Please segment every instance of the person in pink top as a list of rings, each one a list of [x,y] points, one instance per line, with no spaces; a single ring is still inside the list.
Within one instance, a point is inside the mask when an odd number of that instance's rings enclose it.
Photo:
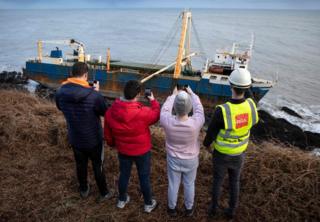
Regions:
[[[184,187],[185,213],[186,216],[192,216],[194,212],[195,180],[199,162],[198,157],[200,148],[199,133],[205,121],[204,110],[199,97],[188,87],[185,91],[175,88],[172,95],[168,97],[162,107],[160,115],[160,125],[164,128],[166,139],[167,160],[168,186],[168,206],[167,211],[170,216],[177,216],[176,206],[179,188],[182,178],[182,182]],[[189,115],[193,109],[193,113],[190,117]]]

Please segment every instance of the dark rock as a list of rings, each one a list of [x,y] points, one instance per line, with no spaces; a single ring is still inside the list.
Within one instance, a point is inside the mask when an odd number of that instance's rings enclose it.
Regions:
[[[316,147],[320,147],[320,134],[304,131],[300,128],[292,124],[286,120],[282,118],[276,118],[272,116],[268,113],[260,109],[259,113],[260,121],[256,126],[252,128],[251,133],[253,139],[258,141],[271,139],[275,139],[280,141],[300,148],[306,150],[311,150]]]
[[[281,110],[292,116],[299,117],[297,118],[303,119],[303,117],[291,109],[287,107],[282,107]]]
[[[10,84],[26,84],[28,81],[28,77],[24,75],[22,74],[24,73],[14,71],[12,72],[10,72],[4,71],[0,73],[0,83],[3,84],[3,83]]]
[[[55,97],[56,89],[48,87],[40,83],[38,84],[40,85],[37,85],[35,92],[40,98],[42,98],[46,99],[51,100],[53,101]]]
[[[0,87],[3,89],[16,89],[26,91],[28,90],[23,86],[28,83],[28,77],[22,73],[15,71],[11,72],[4,71],[0,73]],[[48,87],[40,83],[38,84],[36,88],[35,93],[41,98],[52,100],[53,100],[55,95],[56,89]]]

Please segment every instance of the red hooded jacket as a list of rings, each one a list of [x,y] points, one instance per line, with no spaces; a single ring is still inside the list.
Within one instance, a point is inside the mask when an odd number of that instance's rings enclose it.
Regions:
[[[149,126],[155,123],[159,120],[160,112],[160,107],[159,103],[155,100],[151,101],[151,107],[145,106],[141,102],[124,101],[117,99],[108,110],[105,115],[105,122],[104,133],[106,141],[109,146],[115,146],[120,153],[126,155],[132,156],[136,156],[144,154],[151,149],[151,136]]]

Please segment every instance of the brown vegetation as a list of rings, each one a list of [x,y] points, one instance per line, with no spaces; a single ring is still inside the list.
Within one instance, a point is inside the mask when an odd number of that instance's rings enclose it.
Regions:
[[[149,215],[144,214],[142,207],[143,202],[139,189],[137,174],[133,171],[129,190],[132,200],[124,210],[118,210],[115,205],[116,198],[101,204],[94,203],[98,193],[90,170],[91,195],[85,200],[80,199],[77,189],[77,182],[75,176],[73,154],[67,143],[65,122],[63,117],[52,103],[21,92],[0,90],[0,221],[166,221],[171,219],[166,214],[167,187],[166,166],[163,131],[157,127],[152,128],[153,143],[152,182],[154,194],[160,205],[157,210]],[[293,148],[284,148],[272,143],[265,142],[261,144],[250,144],[241,180],[241,189],[240,204],[235,221],[320,221],[320,159],[309,154]],[[181,216],[175,220],[204,221],[208,220],[206,212],[210,201],[210,189],[212,177],[211,154],[203,149],[200,155],[200,166],[198,170],[196,189],[196,213],[192,219],[186,219]],[[106,147],[105,158],[105,166],[108,182],[114,189],[117,183],[118,165],[116,151]],[[227,206],[227,183],[224,184],[221,202],[223,206]],[[183,206],[182,196],[179,197],[179,209]],[[223,221],[221,216],[217,221]]]

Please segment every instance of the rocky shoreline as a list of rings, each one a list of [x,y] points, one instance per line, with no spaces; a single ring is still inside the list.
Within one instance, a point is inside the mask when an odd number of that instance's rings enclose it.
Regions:
[[[298,147],[304,150],[310,151],[316,148],[320,148],[320,133],[316,133],[303,130],[299,127],[290,123],[290,122],[283,118],[275,118],[269,113],[263,110],[259,110],[259,114],[260,120],[258,124],[251,131],[252,135],[252,139],[257,143],[264,141],[268,141],[273,140],[278,141],[287,145]],[[5,89],[12,89],[27,90],[26,86],[30,80],[20,72],[5,72],[0,73],[0,88]],[[35,94],[41,98],[52,100],[54,99],[55,89],[49,88],[41,84],[38,84],[35,89]],[[282,107],[283,111],[284,111],[290,115],[302,118],[299,114],[286,107]],[[208,120],[210,119],[211,113],[206,114]]]
[[[281,118],[276,118],[271,115],[264,110],[260,110],[259,113],[260,120],[258,124],[253,128],[251,132],[255,140],[259,141],[263,140],[267,140],[274,139],[286,144],[298,147],[304,150],[310,151],[316,148],[320,148],[320,134],[302,130],[301,128],[297,126],[292,124],[285,119]]]

